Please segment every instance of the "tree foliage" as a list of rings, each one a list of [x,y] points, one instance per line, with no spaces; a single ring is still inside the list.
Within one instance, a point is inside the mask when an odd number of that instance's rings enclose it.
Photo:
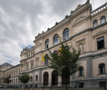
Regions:
[[[10,79],[11,75],[8,76],[3,78],[3,82],[8,84],[12,81]]]
[[[30,76],[27,74],[22,74],[19,78],[19,80],[23,83],[28,83],[30,79]]]
[[[70,48],[67,43],[60,42],[61,44],[61,46],[57,53],[52,53],[49,49],[50,55],[49,57],[49,55],[47,56],[50,61],[49,65],[47,66],[50,68],[57,70],[59,75],[61,75],[61,76],[66,78],[66,90],[67,88],[67,77],[68,77],[78,71],[78,70],[80,66],[79,62],[78,64],[77,62],[79,58],[81,50],[80,49],[78,50],[76,50],[71,44]]]

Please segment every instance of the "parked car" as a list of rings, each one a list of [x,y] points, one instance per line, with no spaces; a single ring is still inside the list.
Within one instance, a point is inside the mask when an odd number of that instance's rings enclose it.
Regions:
[[[0,88],[4,88],[1,84],[0,87]]]

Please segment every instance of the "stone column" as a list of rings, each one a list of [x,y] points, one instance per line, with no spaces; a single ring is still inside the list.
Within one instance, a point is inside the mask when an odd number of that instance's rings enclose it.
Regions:
[[[51,86],[52,81],[52,77],[51,72],[47,73],[49,74],[48,78],[49,78],[48,82],[48,86]]]
[[[61,86],[62,84],[62,80],[61,76],[58,75],[58,86]]]
[[[38,78],[39,82],[37,87],[39,87],[43,86],[42,77],[42,72],[40,68]]]

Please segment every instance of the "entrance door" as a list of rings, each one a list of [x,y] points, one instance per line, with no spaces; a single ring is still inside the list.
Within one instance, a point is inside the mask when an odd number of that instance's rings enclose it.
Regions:
[[[45,72],[43,78],[43,85],[48,85],[48,72]]]
[[[83,88],[84,87],[84,83],[78,83],[79,88]]]
[[[58,73],[55,69],[52,73],[52,85],[57,85],[58,83]]]

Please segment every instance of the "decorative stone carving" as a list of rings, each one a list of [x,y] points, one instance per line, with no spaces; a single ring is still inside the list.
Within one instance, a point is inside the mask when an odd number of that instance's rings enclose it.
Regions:
[[[81,44],[80,42],[79,47],[81,50],[82,53],[84,51],[84,47],[82,43]]]
[[[81,38],[76,40],[76,46],[79,48],[77,49],[81,49],[81,53],[85,52],[84,48],[85,42],[85,38]]]
[[[94,39],[97,35],[98,36],[102,34],[106,34],[107,32],[107,30],[102,30],[104,31],[100,31],[93,35]]]
[[[79,17],[74,21],[72,26],[83,20],[87,18],[89,16],[84,15]]]

